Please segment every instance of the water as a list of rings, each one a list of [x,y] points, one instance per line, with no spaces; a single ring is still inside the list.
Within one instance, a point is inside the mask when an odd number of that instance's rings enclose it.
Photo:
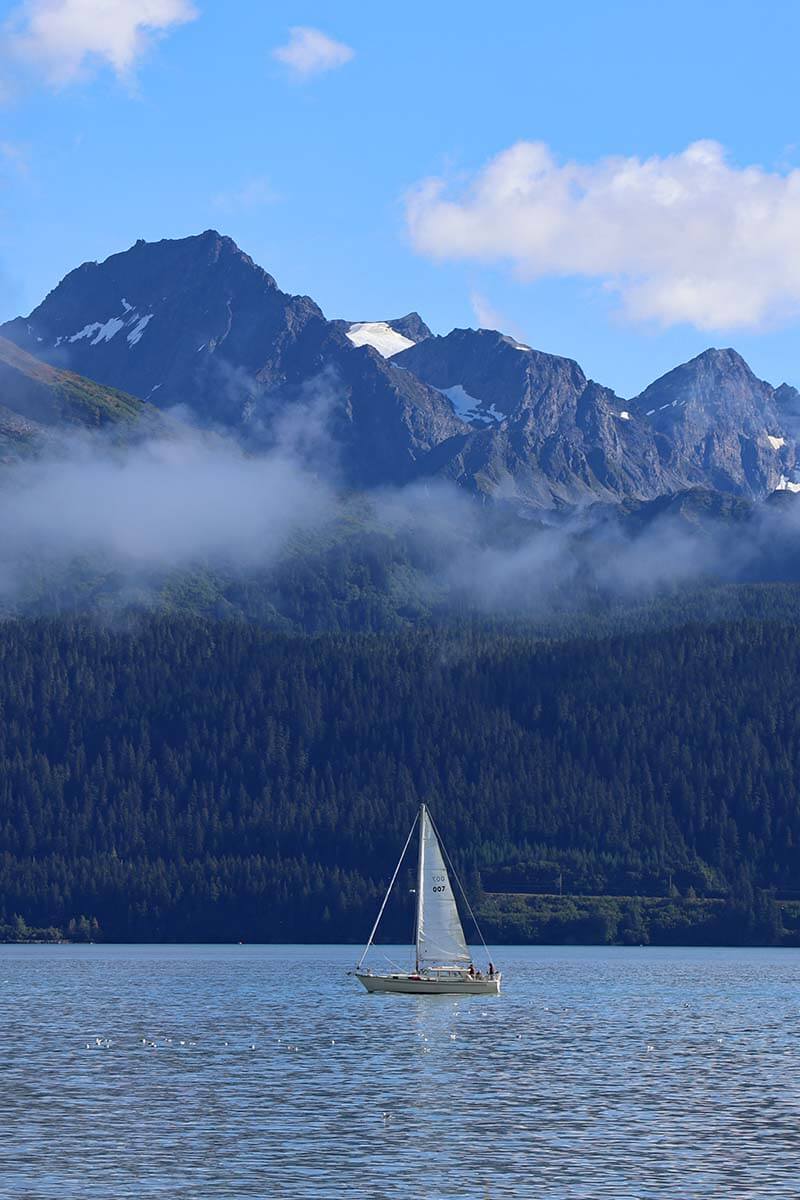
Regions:
[[[797,1197],[800,1144],[800,952],[590,948],[516,948],[497,953],[508,979],[501,998],[369,996],[345,972],[355,952],[343,947],[52,947],[0,947],[0,1196],[35,1200],[272,1198],[477,1198],[697,1200]]]

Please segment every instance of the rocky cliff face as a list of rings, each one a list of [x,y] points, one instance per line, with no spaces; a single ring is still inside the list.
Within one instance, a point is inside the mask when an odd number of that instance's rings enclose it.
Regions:
[[[439,475],[485,496],[500,497],[530,509],[625,500],[644,501],[698,487],[738,496],[762,497],[794,485],[795,433],[800,431],[800,394],[786,384],[776,389],[756,378],[735,350],[710,350],[667,374],[630,402],[586,377],[576,361],[540,352],[492,330],[458,330],[435,338],[417,313],[386,321],[328,321],[311,298],[289,295],[229,239],[211,230],[194,238],[137,245],[100,263],[88,263],[70,273],[30,315],[5,324],[0,333],[37,359],[168,409],[179,409],[196,424],[227,429],[248,446],[266,447],[290,435],[294,445],[318,454],[320,468],[334,465],[346,486],[368,487]]]

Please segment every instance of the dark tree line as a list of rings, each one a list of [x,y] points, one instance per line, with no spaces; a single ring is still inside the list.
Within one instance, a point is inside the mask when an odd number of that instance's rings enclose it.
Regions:
[[[519,633],[462,631],[290,636],[239,623],[159,616],[125,630],[69,620],[10,621],[0,626],[0,926],[13,932],[32,926],[109,939],[358,940],[365,936],[418,802],[429,803],[467,887],[496,935],[544,938],[556,927],[525,901],[500,903],[493,893],[564,893],[568,896],[661,897],[712,922],[691,939],[778,941],[785,936],[776,902],[800,897],[798,766],[800,762],[800,631],[788,624],[749,620],[547,643]],[[617,913],[614,929],[592,909],[571,932],[581,940],[646,940],[648,906],[637,902]],[[406,939],[410,925],[407,887],[390,913],[387,934]],[[570,938],[570,910],[566,908],[557,934]]]

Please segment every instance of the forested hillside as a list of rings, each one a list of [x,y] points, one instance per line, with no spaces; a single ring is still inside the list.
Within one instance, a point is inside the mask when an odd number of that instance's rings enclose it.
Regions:
[[[504,939],[788,941],[796,937],[794,899],[800,896],[800,707],[800,631],[789,623],[749,620],[548,643],[521,634],[464,631],[294,637],[239,623],[160,617],[120,631],[92,623],[39,620],[4,623],[0,634],[0,923],[22,935],[27,925],[110,939],[359,940],[365,936],[419,800],[426,800],[493,938]],[[408,902],[391,912],[387,933],[408,940]]]

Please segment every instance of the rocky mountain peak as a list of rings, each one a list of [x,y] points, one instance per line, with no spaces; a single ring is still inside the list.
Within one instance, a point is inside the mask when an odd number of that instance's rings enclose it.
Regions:
[[[754,405],[760,408],[771,402],[773,388],[757,378],[741,355],[736,350],[711,348],[662,376],[641,393],[632,403],[657,423],[668,419],[658,415],[669,412],[670,419],[681,414],[675,411],[687,408],[707,414],[736,414],[751,419]]]
[[[647,420],[659,436],[668,439],[671,453],[680,453],[713,488],[744,494],[766,494],[780,485],[780,480],[795,467],[794,447],[775,400],[775,388],[757,378],[741,355],[731,348],[707,350],[661,377],[631,402],[631,409]]]
[[[283,294],[272,277],[240,250],[233,240],[212,229],[193,237],[149,243],[142,241],[100,263],[88,263],[67,275],[31,314],[4,325],[2,333],[21,347],[52,363],[165,406],[212,402],[215,419],[223,419],[229,372],[220,362],[272,378],[282,376],[279,362],[308,327],[325,325],[323,313],[311,299]]]

